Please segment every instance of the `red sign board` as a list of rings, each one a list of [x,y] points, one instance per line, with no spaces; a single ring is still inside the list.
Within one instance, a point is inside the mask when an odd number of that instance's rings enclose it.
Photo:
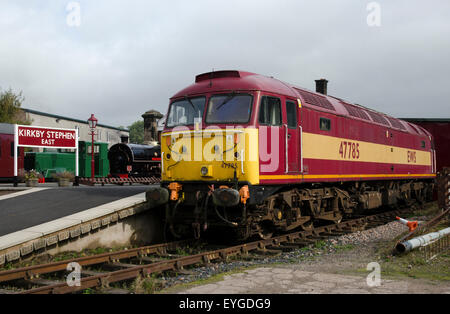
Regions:
[[[77,148],[76,134],[76,130],[60,129],[47,128],[27,126],[18,126],[17,132],[18,140],[18,146],[28,146],[43,147],[66,148]]]

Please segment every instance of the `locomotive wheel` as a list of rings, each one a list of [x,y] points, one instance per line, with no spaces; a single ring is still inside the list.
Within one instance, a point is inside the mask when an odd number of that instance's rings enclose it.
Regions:
[[[310,219],[310,221],[306,222],[305,223],[301,225],[301,229],[305,231],[310,231],[312,230],[314,226],[313,227],[313,223]]]
[[[259,227],[258,236],[262,239],[264,240],[269,239],[272,237],[274,232],[272,223],[269,221],[263,221],[260,225]]]

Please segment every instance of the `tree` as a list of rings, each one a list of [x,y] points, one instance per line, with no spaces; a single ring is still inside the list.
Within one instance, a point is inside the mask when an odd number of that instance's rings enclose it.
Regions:
[[[141,144],[143,144],[144,140],[144,121],[140,120],[142,121],[137,121],[132,124],[132,125],[128,127],[129,131],[130,137],[129,136],[130,143]]]
[[[29,124],[29,122],[20,119],[20,108],[24,99],[21,92],[16,94],[10,89],[3,92],[0,91],[0,123],[21,124]]]

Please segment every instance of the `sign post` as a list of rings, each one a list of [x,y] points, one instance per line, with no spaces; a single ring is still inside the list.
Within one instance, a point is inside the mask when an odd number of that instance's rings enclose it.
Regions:
[[[16,123],[15,127],[14,136],[14,182],[14,187],[17,187],[18,185],[18,156],[17,152],[18,148],[18,126]]]
[[[59,149],[75,149],[75,185],[77,185],[79,173],[78,158],[79,149],[78,146],[78,129],[70,129],[50,128],[34,126],[15,125],[14,146],[14,186],[17,186],[18,182],[18,152],[17,154],[18,147],[54,148]]]

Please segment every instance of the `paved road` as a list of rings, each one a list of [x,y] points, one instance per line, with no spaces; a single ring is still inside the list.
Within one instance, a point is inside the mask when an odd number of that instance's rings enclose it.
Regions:
[[[146,191],[150,187],[140,185],[138,186],[115,186],[91,187],[53,188],[8,199],[0,200],[0,236],[4,235],[57,219],[79,212],[124,198],[132,196]]]

